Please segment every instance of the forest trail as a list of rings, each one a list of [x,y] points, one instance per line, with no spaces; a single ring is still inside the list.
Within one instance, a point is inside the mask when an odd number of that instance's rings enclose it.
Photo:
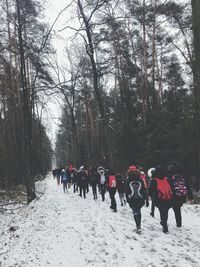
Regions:
[[[128,206],[124,207],[119,206],[118,193],[116,196],[118,207],[118,212],[114,213],[109,209],[110,204],[108,192],[106,195],[106,201],[102,202],[100,198],[95,202],[92,197],[91,189],[85,200],[81,198],[72,192],[72,187],[66,195],[62,191],[62,187],[56,185],[56,181],[49,174],[46,179],[37,186],[46,187],[45,193],[41,198],[27,206],[9,213],[0,214],[0,223],[1,227],[0,234],[0,267],[47,267],[83,267],[87,266],[104,267],[108,266],[133,267],[162,267],[200,267],[200,208],[196,205],[186,205],[183,209],[183,225],[182,229],[177,229],[172,211],[169,212],[169,234],[166,235],[162,233],[157,209],[155,219],[149,215],[150,209],[145,207],[142,210],[142,235],[135,234],[135,226],[130,208]],[[16,227],[15,231],[8,231],[11,226]]]

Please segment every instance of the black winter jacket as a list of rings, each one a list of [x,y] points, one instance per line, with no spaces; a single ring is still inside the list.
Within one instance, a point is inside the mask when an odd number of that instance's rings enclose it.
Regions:
[[[142,207],[145,203],[145,201],[148,201],[148,197],[144,184],[143,180],[142,180],[139,178],[128,177],[126,181],[125,187],[125,191],[127,202],[128,202],[130,207],[132,208],[137,207]],[[131,185],[131,181],[132,182],[135,181],[141,183],[141,186],[140,193],[142,197],[137,199],[131,197],[131,192],[132,194],[130,183]]]
[[[119,193],[125,193],[125,180],[121,175],[117,175],[116,177],[117,183],[117,189]]]

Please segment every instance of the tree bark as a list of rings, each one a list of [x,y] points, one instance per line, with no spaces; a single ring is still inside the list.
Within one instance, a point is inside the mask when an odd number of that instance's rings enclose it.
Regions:
[[[28,203],[34,199],[36,198],[35,190],[35,186],[33,178],[31,176],[30,165],[31,167],[31,119],[32,121],[31,113],[29,105],[29,94],[27,81],[26,70],[26,66],[24,48],[22,33],[22,22],[21,17],[20,4],[19,0],[16,0],[17,13],[18,27],[18,39],[19,43],[20,65],[20,70],[21,80],[23,92],[23,135],[24,141],[23,145],[24,159],[24,178],[27,191],[27,199]]]
[[[102,122],[102,141],[101,139],[102,146],[102,150],[103,154],[102,157],[108,159],[109,162],[108,144],[107,135],[107,123],[105,114],[101,95],[101,91],[99,87],[98,80],[98,72],[96,63],[94,55],[94,45],[93,43],[91,29],[89,21],[86,16],[81,2],[82,1],[78,0],[78,7],[83,20],[87,37],[87,42],[85,39],[86,45],[86,51],[90,59],[91,64],[92,68],[93,78],[93,87],[98,106],[99,112]],[[92,13],[94,13],[95,9],[94,10]]]
[[[194,47],[194,55],[195,57],[193,61],[193,66],[194,84],[194,88],[195,108],[195,118],[196,138],[197,157],[198,165],[197,163],[198,170],[196,184],[196,189],[199,190],[200,186],[200,1],[198,0],[192,0],[192,16],[193,28],[192,26],[194,39],[193,41]]]
[[[143,26],[142,24],[143,30],[143,57],[144,71],[143,88],[143,105],[142,103],[143,109],[143,125],[145,128],[146,124],[146,117],[148,102],[149,104],[148,97],[147,80],[147,55],[146,38],[146,2],[147,1],[143,0]]]
[[[90,59],[93,72],[93,86],[97,101],[99,109],[100,114],[102,119],[105,119],[104,111],[103,106],[102,99],[101,101],[101,96],[98,84],[98,74],[96,64],[94,57],[94,50],[92,38],[90,27],[89,23],[84,12],[83,7],[80,0],[78,0],[78,5],[81,15],[83,19],[87,36],[88,42],[88,46],[86,49],[88,55]]]

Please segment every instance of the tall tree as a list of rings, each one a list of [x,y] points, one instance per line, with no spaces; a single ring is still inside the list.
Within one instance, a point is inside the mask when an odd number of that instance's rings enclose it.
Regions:
[[[194,87],[195,107],[195,123],[196,133],[197,153],[198,168],[197,179],[197,190],[199,190],[200,184],[200,1],[194,0],[192,0],[192,15],[193,27],[192,25],[194,39],[193,44],[194,42],[194,59],[193,63],[194,83]]]

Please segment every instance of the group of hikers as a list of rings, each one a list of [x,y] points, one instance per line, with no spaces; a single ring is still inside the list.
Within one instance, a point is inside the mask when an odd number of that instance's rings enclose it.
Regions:
[[[57,180],[58,185],[62,182],[64,194],[73,184],[73,193],[79,192],[79,196],[86,198],[86,195],[89,191],[89,185],[92,187],[93,197],[96,200],[99,191],[103,202],[105,199],[105,194],[107,190],[110,196],[111,204],[110,208],[115,212],[117,212],[117,205],[115,197],[116,192],[118,192],[121,205],[123,207],[127,202],[132,210],[136,227],[136,232],[141,235],[141,210],[143,206],[149,207],[149,199],[151,199],[151,210],[150,215],[154,218],[154,211],[156,206],[158,208],[160,215],[160,223],[164,233],[168,233],[168,212],[171,207],[174,211],[177,228],[182,226],[181,206],[185,203],[187,199],[193,200],[193,194],[189,182],[182,174],[180,167],[178,163],[171,163],[166,170],[160,165],[148,170],[146,174],[142,168],[134,165],[129,166],[125,176],[120,173],[116,173],[110,168],[98,167],[91,167],[88,171],[85,166],[81,166],[78,171],[73,165],[65,166],[62,168],[57,168],[52,171],[53,175]]]

